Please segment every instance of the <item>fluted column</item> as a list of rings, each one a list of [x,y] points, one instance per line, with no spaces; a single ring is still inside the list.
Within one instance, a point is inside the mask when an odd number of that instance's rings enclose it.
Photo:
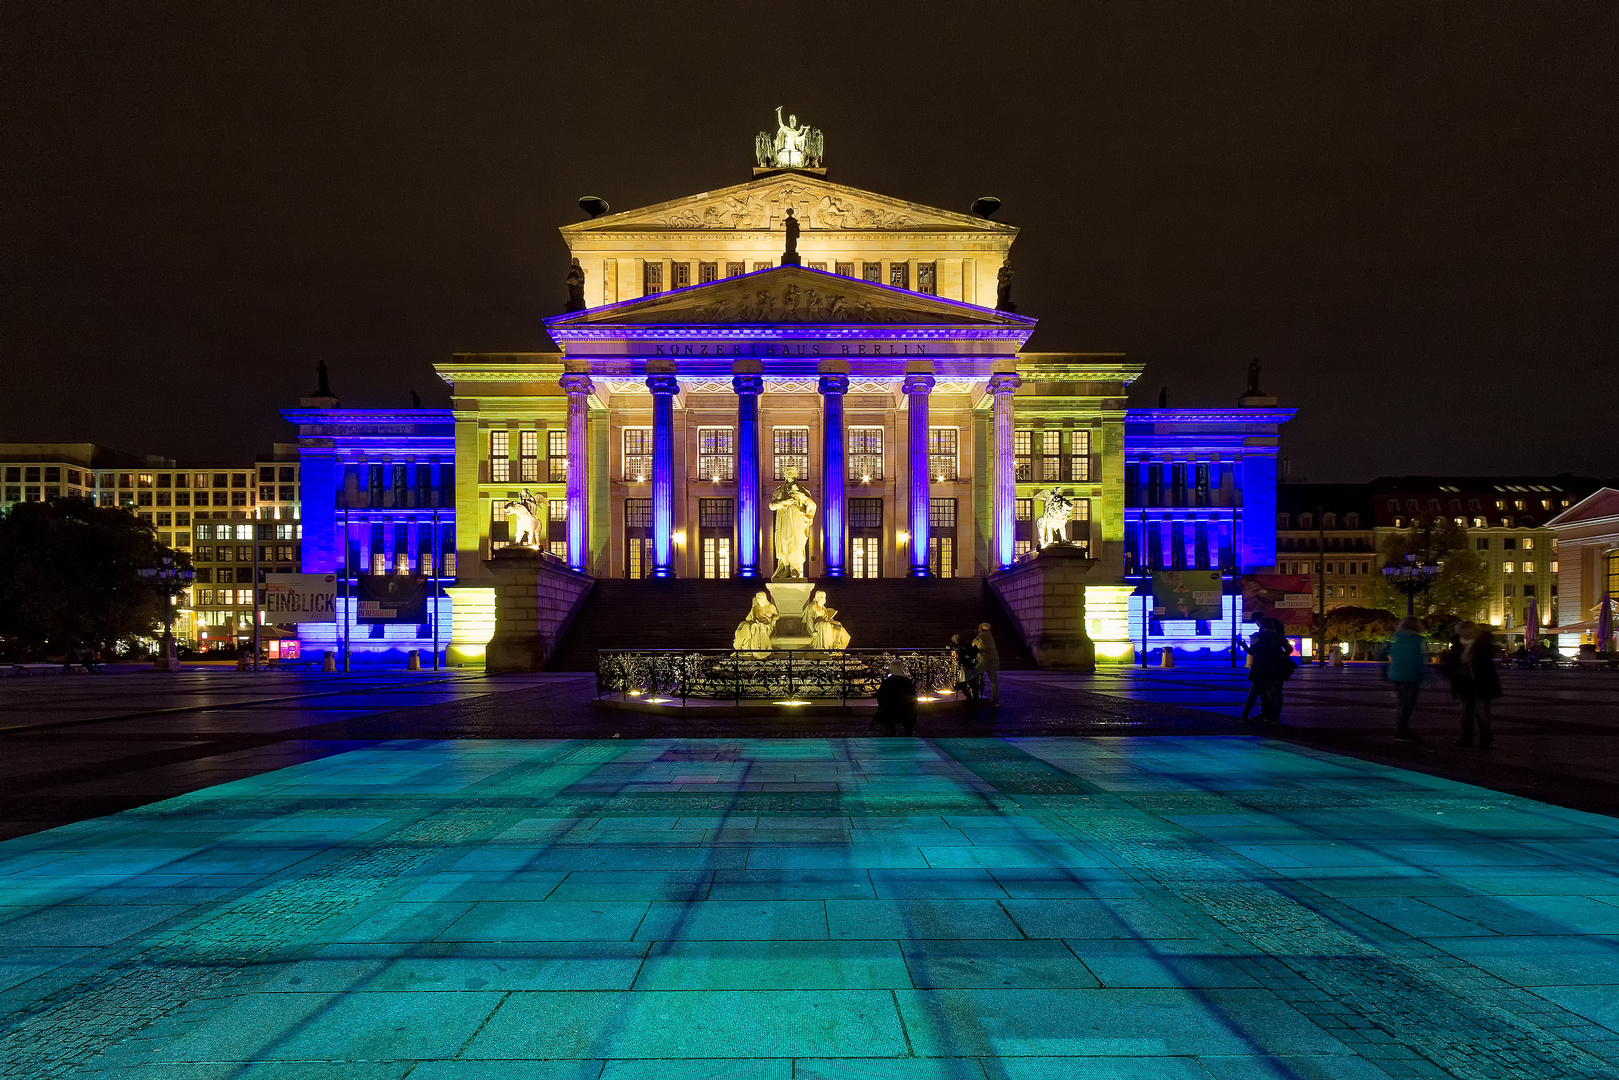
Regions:
[[[570,372],[561,377],[560,384],[567,394],[567,482],[566,493],[568,509],[567,534],[567,557],[570,568],[582,571],[587,568],[589,547],[589,480],[587,420],[588,416],[588,396],[594,388],[587,374]]]
[[[678,390],[678,381],[674,375],[648,375],[646,382],[653,396],[653,476],[652,480],[653,524],[653,578],[670,578],[674,576],[673,557],[674,468],[673,459],[673,399]]]
[[[988,390],[993,399],[993,469],[994,557],[999,568],[1009,567],[1015,560],[1015,474],[1013,393],[1021,383],[1019,376],[1014,374],[994,374],[989,381]]]
[[[844,395],[848,392],[849,380],[846,375],[834,374],[820,376],[819,388],[823,404],[822,427],[823,433],[822,470],[823,562],[825,576],[832,578],[845,577],[846,542],[845,513],[845,478]]]
[[[732,384],[738,399],[736,444],[737,484],[737,576],[744,578],[760,577],[760,512],[759,397],[763,389],[762,376],[749,374],[733,376]]]
[[[905,377],[903,391],[908,400],[908,466],[909,488],[910,556],[909,577],[930,577],[928,544],[929,536],[930,476],[928,449],[929,417],[929,395],[936,381],[931,374],[914,374]]]

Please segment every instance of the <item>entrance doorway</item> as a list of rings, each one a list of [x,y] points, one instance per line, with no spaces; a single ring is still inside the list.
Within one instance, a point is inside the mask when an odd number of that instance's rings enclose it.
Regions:
[[[626,559],[626,576],[632,579],[650,578],[653,567],[652,530],[652,499],[626,499],[624,503],[624,532]]]
[[[699,499],[699,538],[703,578],[723,579],[733,576],[734,499]]]

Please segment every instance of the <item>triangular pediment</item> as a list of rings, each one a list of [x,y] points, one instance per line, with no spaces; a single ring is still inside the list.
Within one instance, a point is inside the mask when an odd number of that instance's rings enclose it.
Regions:
[[[748,183],[608,215],[560,228],[565,238],[628,232],[669,231],[731,233],[739,230],[778,231],[789,206],[805,231],[923,232],[1016,235],[1018,228],[970,214],[947,211],[830,182],[808,173],[788,172],[761,177]]]
[[[1553,526],[1564,526],[1586,521],[1594,521],[1610,518],[1619,517],[1619,490],[1609,487],[1603,487],[1560,513],[1547,524]]]
[[[828,325],[897,324],[916,325],[1001,326],[1026,335],[1036,323],[1036,319],[801,267],[788,265],[546,319],[547,328],[556,333],[570,328],[649,325],[731,324],[805,324]]]

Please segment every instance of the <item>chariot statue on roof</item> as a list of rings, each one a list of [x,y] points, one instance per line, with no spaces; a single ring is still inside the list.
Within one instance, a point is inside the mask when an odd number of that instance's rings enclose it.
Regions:
[[[783,107],[778,106],[776,111],[778,126],[775,132],[760,132],[755,138],[755,156],[757,166],[763,168],[817,168],[821,166],[824,152],[824,134],[807,124],[799,125],[796,115],[790,114],[783,119]]]

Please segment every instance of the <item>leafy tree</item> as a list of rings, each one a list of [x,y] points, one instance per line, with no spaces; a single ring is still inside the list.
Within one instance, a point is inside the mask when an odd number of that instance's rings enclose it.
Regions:
[[[1432,525],[1414,528],[1390,534],[1383,541],[1381,552],[1385,565],[1404,563],[1408,555],[1415,555],[1418,562],[1436,561],[1441,568],[1431,588],[1415,597],[1414,611],[1429,628],[1463,619],[1481,619],[1485,617],[1489,590],[1488,566],[1472,547],[1466,529],[1447,519]],[[1380,608],[1398,612],[1405,611],[1405,597],[1378,575],[1373,585],[1373,597]]]
[[[1399,617],[1387,610],[1350,606],[1332,609],[1326,615],[1327,640],[1355,642],[1362,641],[1382,641],[1392,637]]]
[[[159,544],[152,529],[121,509],[97,507],[86,499],[68,498],[15,505],[0,520],[0,634],[30,653],[57,652],[88,646],[111,651],[137,637],[156,635],[162,623],[163,595],[159,588],[139,575],[140,568],[154,565],[166,553],[187,567],[190,559]]]

